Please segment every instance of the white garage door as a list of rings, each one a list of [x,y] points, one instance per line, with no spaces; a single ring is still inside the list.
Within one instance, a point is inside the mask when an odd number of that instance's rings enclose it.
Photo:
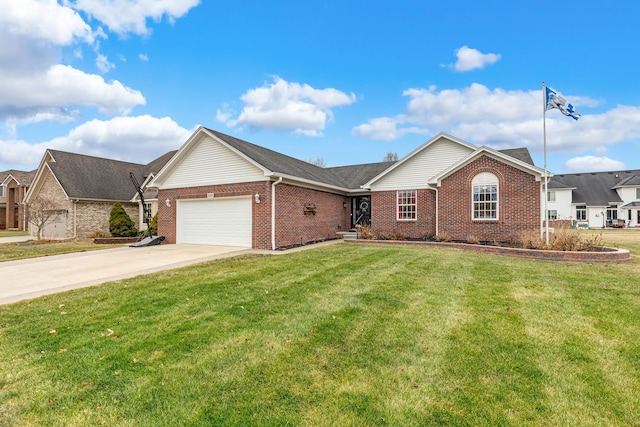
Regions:
[[[252,205],[250,197],[235,198],[190,200],[178,200],[177,205],[177,218],[176,243],[248,247],[252,247]]]

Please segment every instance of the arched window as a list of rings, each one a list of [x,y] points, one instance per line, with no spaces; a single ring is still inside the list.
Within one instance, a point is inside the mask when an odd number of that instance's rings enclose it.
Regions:
[[[498,202],[498,178],[493,174],[486,171],[475,176],[472,181],[472,218],[475,220],[496,220],[498,217],[499,200]]]

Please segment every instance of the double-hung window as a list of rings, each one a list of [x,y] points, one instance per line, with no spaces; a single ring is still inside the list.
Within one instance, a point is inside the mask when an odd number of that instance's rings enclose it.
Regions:
[[[640,200],[640,188],[636,188],[636,200]]]
[[[397,220],[416,220],[417,210],[417,194],[416,190],[412,190],[408,191],[397,191]]]
[[[498,218],[498,179],[493,173],[484,172],[475,176],[472,181],[472,218],[475,220],[494,220]]]

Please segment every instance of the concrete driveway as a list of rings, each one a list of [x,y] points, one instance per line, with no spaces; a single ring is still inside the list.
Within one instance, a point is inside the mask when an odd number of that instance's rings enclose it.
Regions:
[[[169,244],[138,248],[124,247],[94,251],[4,262],[0,262],[0,305],[106,282],[158,271],[180,267],[215,259],[235,256],[243,253],[256,252],[245,248],[199,245],[182,245]]]

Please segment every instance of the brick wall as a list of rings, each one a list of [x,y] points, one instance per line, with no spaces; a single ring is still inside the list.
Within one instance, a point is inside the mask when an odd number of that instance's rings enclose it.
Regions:
[[[408,238],[422,238],[435,235],[435,190],[422,189],[417,191],[417,200],[416,221],[397,220],[397,191],[373,192],[371,196],[371,226],[375,233],[386,235],[397,234],[406,236]]]
[[[276,189],[276,247],[289,246],[334,237],[336,232],[349,228],[349,205],[343,207],[344,202],[350,202],[347,197],[286,184],[277,184]],[[206,198],[208,193],[213,193],[215,198],[252,195],[260,194],[260,204],[252,200],[252,237],[253,247],[259,249],[271,249],[271,181],[219,185],[160,190],[158,197],[158,234],[165,237],[165,243],[176,243],[176,200]],[[305,204],[314,204],[316,208],[316,215],[303,213]],[[166,206],[166,199],[171,200],[171,207]]]
[[[215,198],[260,195],[260,204],[252,200],[252,247],[262,249],[271,249],[270,229],[271,225],[271,187],[268,181],[254,182],[219,185],[190,187],[184,188],[160,190],[158,194],[158,235],[165,236],[165,243],[176,243],[176,200],[206,198],[208,193],[213,193]],[[165,202],[168,198],[172,205],[168,208]]]
[[[486,156],[482,156],[444,179],[439,190],[439,232],[445,231],[453,240],[465,240],[472,236],[482,241],[502,241],[517,240],[522,232],[540,231],[540,182],[536,181],[534,176]],[[472,178],[482,172],[491,172],[499,179],[498,190],[499,211],[497,220],[472,220]]]
[[[338,231],[347,231],[350,227],[350,221],[349,198],[331,193],[284,184],[278,184],[276,188],[276,247],[282,247],[302,244],[308,242],[334,238]],[[315,205],[315,215],[310,212],[304,212],[306,205]],[[347,206],[343,207],[346,201]]]

